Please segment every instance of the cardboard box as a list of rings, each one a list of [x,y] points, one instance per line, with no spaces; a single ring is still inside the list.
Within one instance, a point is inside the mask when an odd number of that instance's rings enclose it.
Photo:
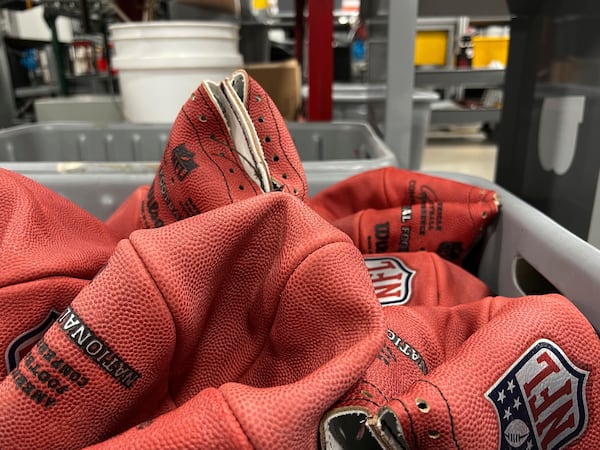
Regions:
[[[301,91],[301,71],[298,63],[294,58],[286,61],[280,62],[250,64],[245,66],[246,71],[253,78],[264,88],[273,100],[283,116],[287,120],[296,120],[300,111],[302,102]]]
[[[552,61],[550,65],[549,74],[549,81],[553,83],[561,83],[592,86],[597,86],[600,75],[600,59],[594,58],[585,58],[570,56],[565,60],[559,61]]]

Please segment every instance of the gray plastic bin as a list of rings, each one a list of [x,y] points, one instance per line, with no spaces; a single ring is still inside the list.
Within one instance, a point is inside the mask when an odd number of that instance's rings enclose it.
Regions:
[[[590,321],[596,328],[600,330],[600,303],[596,293],[600,291],[600,278],[597,273],[600,268],[600,251],[576,236],[540,212],[502,188],[484,179],[460,174],[434,173],[436,175],[496,190],[502,205],[498,220],[489,228],[480,245],[470,256],[469,268],[497,294],[509,297],[558,292],[568,297]],[[37,170],[26,174],[49,186],[87,210],[104,219],[138,186],[150,181],[153,173],[145,170],[144,163],[133,164],[125,163],[120,171],[115,171],[113,166],[96,165],[92,174],[83,165],[60,163],[47,165],[54,167],[62,167],[60,174],[69,174],[64,176]],[[153,162],[149,166],[156,167]]]
[[[441,176],[496,190],[503,205],[497,222],[488,230],[477,252],[472,253],[470,269],[496,293],[511,297],[537,293],[560,292],[569,298],[586,316],[596,328],[600,330],[600,303],[597,298],[600,287],[600,251],[587,243],[509,192],[490,182],[480,178],[456,174],[436,173]],[[119,152],[118,157],[125,160],[126,154],[139,156],[139,151],[153,152],[152,159],[158,160],[168,133],[151,127],[137,127],[134,133],[128,126],[91,128],[89,124],[55,124],[15,128],[0,132],[0,158],[13,160],[53,158],[59,160],[65,151],[73,159],[93,156],[93,149],[103,149],[105,155],[113,155],[117,141],[130,142],[127,152]],[[108,217],[137,186],[151,182],[157,162],[131,162],[131,156],[127,162],[6,162],[2,165],[19,171],[37,180],[65,196],[102,219]],[[312,124],[304,128],[289,124],[304,160],[310,187],[316,190],[358,172],[388,164],[394,161],[385,147],[366,126],[347,124]],[[345,153],[335,153],[333,147],[354,155],[354,148],[365,158],[354,161],[332,159]]]
[[[495,190],[502,204],[499,219],[489,230],[482,243],[480,256],[474,271],[494,292],[507,297],[515,297],[527,294],[540,294],[558,292],[570,299],[588,319],[596,329],[600,331],[600,300],[597,295],[600,290],[600,251],[575,235],[536,209],[499,186],[481,178],[459,174],[436,173],[436,175]]]
[[[333,120],[361,121],[369,124],[380,137],[385,136],[385,121],[387,89],[385,84],[337,83],[333,84]],[[431,91],[415,91],[412,96],[412,112],[410,150],[410,159],[411,169],[419,169],[421,165],[426,141],[426,136],[430,125],[432,104],[441,98],[438,93]],[[306,98],[307,91],[306,86],[303,91]]]
[[[22,173],[48,186],[78,203],[85,202],[88,210],[102,219],[106,218],[124,198],[138,186],[150,183],[164,150],[169,134],[170,127],[153,125],[72,123],[38,124],[16,127],[0,131],[0,166]],[[363,171],[398,164],[395,156],[367,124],[344,122],[328,123],[288,123],[289,129],[298,149],[306,173],[310,196],[315,194],[331,184]]]

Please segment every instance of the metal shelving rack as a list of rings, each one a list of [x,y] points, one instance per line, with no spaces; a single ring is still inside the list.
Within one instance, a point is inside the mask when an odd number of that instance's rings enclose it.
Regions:
[[[502,69],[438,69],[434,70],[421,70],[415,71],[415,86],[422,87],[449,88],[459,86],[464,86],[474,88],[480,88],[499,87],[503,85],[505,71]],[[497,108],[479,108],[475,109],[461,108],[455,109],[435,109],[432,111],[431,122],[435,124],[461,124],[481,122],[488,123],[498,123],[500,120],[501,110]]]
[[[366,4],[371,14],[383,8],[388,19],[387,42],[401,42],[401,45],[387,47],[387,75],[386,130],[385,141],[393,150],[403,166],[410,167],[410,126],[412,115],[412,94],[415,87],[427,86],[472,85],[502,86],[504,72],[496,70],[476,70],[472,71],[442,70],[415,72],[412,62],[414,58],[414,49],[418,17],[434,17],[465,16],[491,18],[508,18],[507,4],[502,0],[493,0],[482,2],[475,0],[460,0],[449,2],[438,0],[413,0],[397,1],[371,0]],[[331,79],[333,53],[328,45],[322,45],[331,41],[332,1],[308,0],[309,34],[308,57],[309,71],[308,120],[331,120],[332,102]],[[499,121],[500,110],[470,110],[436,111],[432,116],[433,121],[463,122],[483,120],[494,122]],[[297,56],[301,55],[301,46],[297,42],[303,42],[305,0],[296,0],[296,27],[302,33],[296,34],[297,44]],[[311,77],[310,66],[314,71]]]
[[[501,85],[504,81],[504,69],[420,69],[415,72],[415,85],[422,86],[434,85],[444,88],[463,84],[473,86],[492,86]]]
[[[59,42],[56,24],[57,17],[65,17],[79,20],[83,31],[77,35],[77,39],[89,39],[93,35],[98,39],[103,39],[104,49],[108,48],[106,24],[117,19],[119,12],[109,0],[35,0],[32,7],[44,7],[44,18],[52,34],[50,40],[41,41],[22,38],[6,34],[0,25],[0,97],[2,104],[0,110],[0,128],[12,126],[20,123],[18,103],[29,102],[38,97],[61,95],[65,96],[83,90],[83,92],[113,90],[114,84],[110,69],[110,56],[107,51],[106,56],[109,66],[107,72],[76,77],[69,74],[63,50],[66,42]],[[13,87],[10,64],[6,49],[13,46],[20,48],[48,48],[49,59],[48,64],[52,81],[48,85]],[[25,9],[24,3],[16,0],[6,6],[17,11]]]

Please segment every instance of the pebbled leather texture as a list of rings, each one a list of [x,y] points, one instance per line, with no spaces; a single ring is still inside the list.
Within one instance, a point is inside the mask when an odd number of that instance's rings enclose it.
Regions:
[[[310,205],[323,217],[350,236],[361,251],[366,254],[392,252],[432,251],[460,265],[465,257],[498,214],[499,204],[494,191],[429,175],[392,167],[364,172],[338,183],[319,193],[310,200]]]
[[[328,224],[302,202],[287,193],[268,193],[156,229],[139,230],[120,243],[104,270],[84,288],[32,352],[30,364],[34,364],[38,374],[44,371],[57,381],[44,385],[24,362],[0,386],[0,448],[79,448],[98,443],[100,448],[220,448],[229,446],[302,449],[316,448],[319,419],[365,370],[381,346],[384,338],[383,317],[361,254],[344,234]],[[28,382],[54,402],[47,406],[34,400]],[[80,376],[72,378],[60,370],[66,363]],[[58,394],[55,383],[68,388]],[[69,432],[59,432],[67,423]]]
[[[0,168],[0,253],[4,266],[0,274],[0,297],[4,308],[0,326],[0,379],[4,378],[60,313],[108,260],[119,239],[98,219],[63,197],[26,177]]]
[[[347,425],[343,435],[336,435],[343,448],[352,448],[361,444],[361,439],[355,439],[358,433],[365,433],[370,420],[374,420],[379,409],[445,361],[475,331],[486,322],[479,315],[483,309],[477,301],[490,295],[490,290],[483,282],[456,265],[431,252],[391,253],[364,256],[377,295],[383,307],[387,338],[379,353],[360,380],[342,397],[323,419],[321,433],[325,448],[334,448],[336,424],[344,417],[356,430]]]
[[[587,320],[565,297],[555,294],[517,298],[491,297],[450,307],[425,308],[414,306],[384,308],[385,320],[389,327],[387,345],[362,379],[323,420],[321,431],[323,449],[362,448],[370,442],[371,448],[458,449],[560,448],[583,449],[593,448],[599,437],[598,403],[600,392],[598,377],[600,342]],[[565,334],[566,329],[579,331]],[[359,417],[345,422],[340,419]]]
[[[268,164],[275,189],[292,194],[303,200],[308,199],[308,188],[300,157],[285,122],[273,101],[259,83],[242,70],[238,70],[222,82],[223,89],[231,104],[237,105],[236,110],[246,113],[255,130],[264,154],[265,160]]]
[[[204,81],[184,104],[173,125],[167,145],[153,182],[149,188],[141,187],[105,222],[123,238],[138,228],[156,228],[242,200],[271,191],[283,191],[303,200],[307,198],[308,188],[301,160],[282,116],[264,89],[241,69],[219,84]],[[145,198],[140,201],[140,193],[145,193]]]

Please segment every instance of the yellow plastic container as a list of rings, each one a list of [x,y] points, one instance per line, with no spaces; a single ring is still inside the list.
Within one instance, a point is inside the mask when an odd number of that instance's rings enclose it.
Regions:
[[[510,37],[501,37],[473,36],[473,46],[474,52],[472,64],[472,68],[484,68],[489,66],[492,61],[497,61],[501,63],[506,67],[508,58],[509,44]]]
[[[268,0],[253,0],[253,8],[256,10],[263,10],[268,8],[269,4]]]
[[[448,33],[444,31],[417,31],[415,46],[415,66],[446,66],[447,62],[448,37]]]

